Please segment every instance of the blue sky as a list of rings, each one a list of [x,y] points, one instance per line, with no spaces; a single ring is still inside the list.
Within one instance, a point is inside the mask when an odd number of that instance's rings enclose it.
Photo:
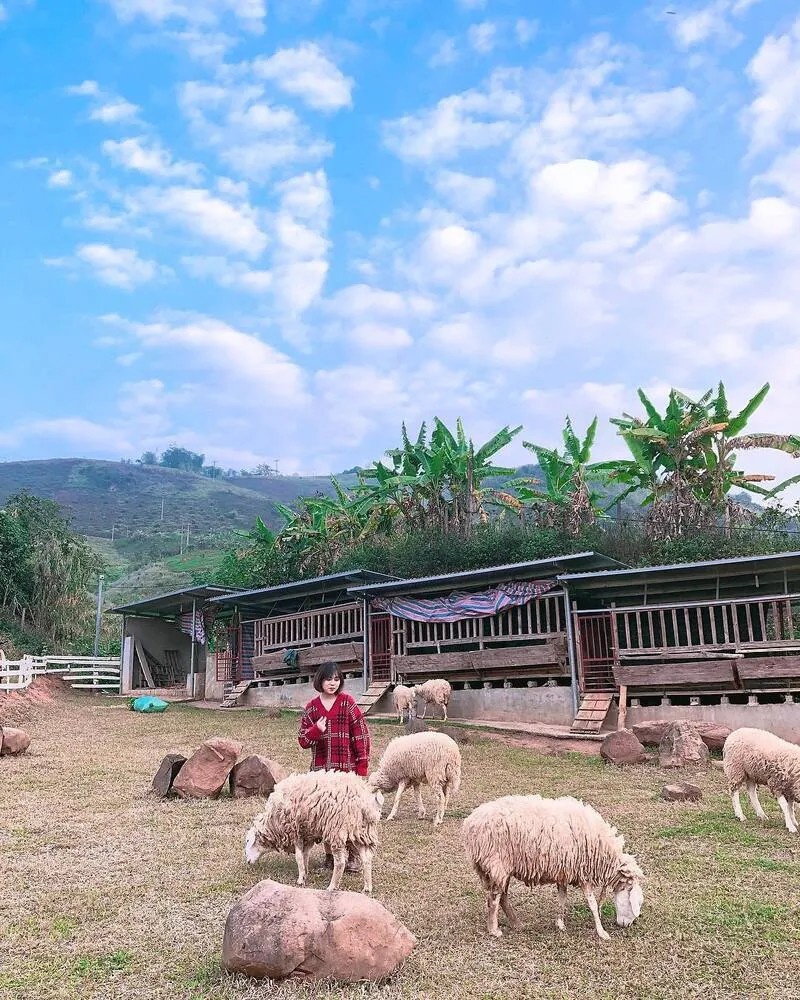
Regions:
[[[81,455],[117,459],[179,443],[228,468],[279,458],[281,471],[324,473],[371,460],[398,441],[400,423],[461,416],[476,442],[505,424],[523,424],[525,438],[555,445],[566,413],[579,425],[601,416],[598,458],[622,453],[607,417],[637,408],[637,385],[661,399],[671,384],[698,393],[722,378],[737,403],[768,379],[774,387],[753,429],[800,431],[800,17],[789,0],[720,0],[668,3],[490,0],[4,0],[0,5],[0,197],[2,310],[0,460]],[[790,458],[753,458],[749,466],[791,475]],[[503,458],[522,462],[529,454],[514,444]]]

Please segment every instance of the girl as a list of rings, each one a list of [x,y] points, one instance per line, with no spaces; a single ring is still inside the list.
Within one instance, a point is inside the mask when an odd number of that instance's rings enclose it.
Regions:
[[[362,777],[367,777],[371,744],[369,730],[363,715],[353,698],[343,690],[344,682],[337,662],[328,662],[321,665],[314,678],[313,685],[319,694],[307,704],[301,719],[298,739],[300,747],[312,750],[311,770],[327,770],[353,772]],[[357,854],[350,853],[345,871],[359,871]],[[325,867],[333,868],[333,856],[325,853]]]

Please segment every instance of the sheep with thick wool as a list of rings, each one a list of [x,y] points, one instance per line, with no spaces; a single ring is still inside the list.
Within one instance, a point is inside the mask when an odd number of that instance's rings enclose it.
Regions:
[[[751,803],[759,819],[768,819],[758,798],[757,789],[759,785],[765,786],[777,800],[783,814],[787,830],[792,833],[798,832],[796,804],[800,799],[800,746],[788,742],[767,731],[753,728],[738,728],[727,737],[723,746],[723,768],[728,781],[735,815],[742,823],[746,820],[740,803],[740,789],[746,785]]]
[[[425,718],[428,705],[438,705],[443,709],[443,719],[447,721],[447,708],[452,692],[451,685],[446,679],[435,678],[427,681],[420,685],[415,685],[411,688],[414,698],[418,696],[422,697],[424,704],[422,718]]]
[[[593,916],[597,933],[602,940],[610,939],[600,920],[600,907],[607,892],[615,893],[617,925],[628,926],[639,916],[643,899],[641,881],[644,876],[634,857],[623,852],[624,839],[595,809],[572,797],[550,799],[535,795],[512,795],[485,803],[474,810],[463,822],[462,840],[466,853],[488,894],[487,930],[493,937],[503,936],[498,925],[498,911],[501,906],[512,929],[519,929],[520,922],[507,897],[510,882],[513,877],[529,886],[555,884],[558,890],[559,912],[556,927],[563,932],[568,885],[581,886]]]
[[[305,885],[310,848],[320,840],[334,857],[333,873],[328,890],[339,889],[348,854],[348,845],[358,852],[362,868],[365,893],[372,893],[372,858],[378,843],[378,825],[381,819],[382,795],[368,788],[363,778],[344,772],[311,771],[307,773],[293,774],[277,783],[267,801],[264,811],[256,817],[245,839],[245,859],[252,865],[269,849],[295,854],[298,868],[298,885]]]
[[[403,723],[403,716],[406,711],[413,715],[415,700],[413,688],[402,684],[397,684],[394,688],[392,693],[394,708],[398,714],[400,723]]]
[[[422,799],[421,784],[428,784],[437,796],[437,807],[433,822],[434,827],[441,824],[451,796],[459,791],[461,776],[461,754],[455,741],[445,734],[431,731],[396,737],[390,741],[379,761],[377,768],[369,777],[367,782],[370,789],[385,793],[397,790],[387,822],[393,819],[397,813],[402,795],[407,787],[412,787],[416,794],[418,819],[425,818],[425,807]]]

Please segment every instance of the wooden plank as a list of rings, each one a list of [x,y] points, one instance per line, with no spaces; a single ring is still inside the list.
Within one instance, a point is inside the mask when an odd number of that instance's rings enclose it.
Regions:
[[[775,678],[800,678],[800,656],[782,656],[780,657],[749,657],[738,661],[737,668],[741,680],[753,680]]]
[[[138,637],[134,637],[134,649],[139,661],[142,672],[148,687],[153,688],[156,686],[149,666],[146,653],[142,643]]]
[[[476,676],[486,671],[527,668],[555,667],[558,673],[566,671],[566,644],[561,638],[540,644],[522,647],[494,648],[460,652],[448,652],[398,656],[394,658],[395,669],[400,674],[443,674],[457,671],[471,673]]]
[[[720,660],[703,660],[691,663],[679,663],[673,662],[657,664],[625,665],[615,665],[613,669],[614,678],[618,685],[625,685],[629,687],[653,686],[667,688],[673,688],[698,684],[722,684],[735,685],[732,660]],[[736,660],[738,668],[743,660]]]
[[[317,646],[298,649],[297,668],[294,672],[315,668],[322,663],[329,661],[334,661],[340,664],[353,663],[363,663],[363,643],[349,641],[340,643],[331,643]],[[269,671],[291,669],[283,660],[284,650],[255,656],[251,660],[254,671],[261,673]]]

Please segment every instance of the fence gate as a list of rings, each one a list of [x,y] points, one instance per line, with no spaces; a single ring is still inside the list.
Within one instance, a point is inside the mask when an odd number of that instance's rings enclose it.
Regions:
[[[578,636],[579,663],[581,687],[582,691],[615,691],[616,683],[613,673],[613,667],[616,661],[616,646],[614,634],[614,617],[612,613],[601,613],[588,615],[574,614],[575,630]]]
[[[391,617],[388,613],[370,616],[369,649],[370,683],[377,681],[391,682],[392,647]]]
[[[227,629],[227,648],[223,650],[217,650],[215,656],[217,682],[230,682],[236,685],[242,678],[241,659],[241,627]]]

